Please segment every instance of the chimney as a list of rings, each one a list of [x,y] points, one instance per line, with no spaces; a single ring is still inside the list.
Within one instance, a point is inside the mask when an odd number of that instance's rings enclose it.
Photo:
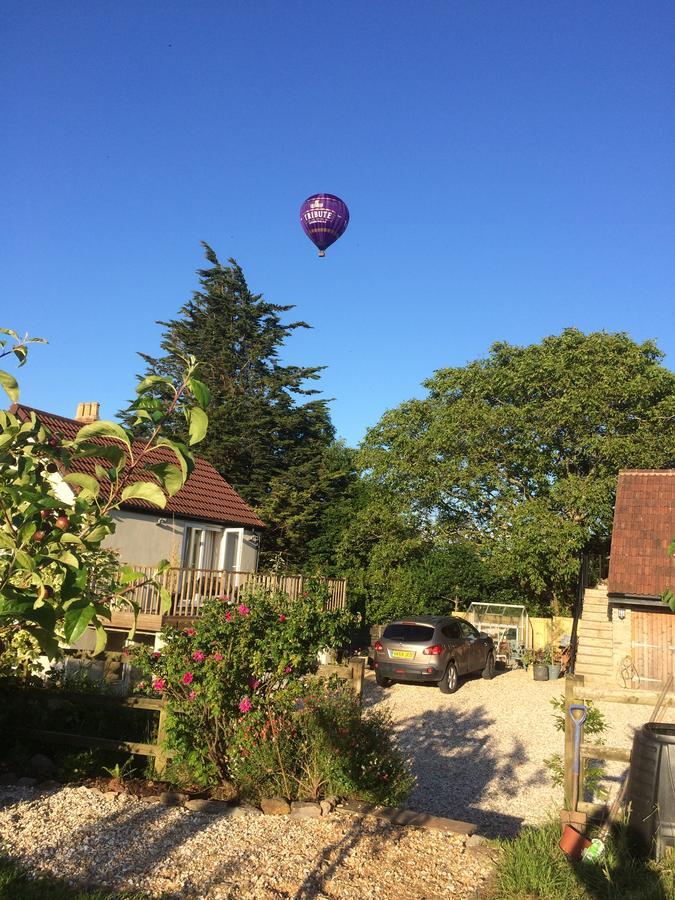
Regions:
[[[88,424],[97,421],[99,418],[99,402],[85,402],[78,404],[75,420],[83,424]]]

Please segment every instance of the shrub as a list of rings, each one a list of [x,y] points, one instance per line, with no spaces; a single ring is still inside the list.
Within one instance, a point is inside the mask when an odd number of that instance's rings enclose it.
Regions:
[[[325,588],[318,581],[298,599],[291,601],[285,594],[261,592],[247,594],[241,602],[225,597],[205,601],[202,616],[185,630],[167,629],[161,634],[165,644],[159,653],[138,647],[134,660],[145,676],[147,689],[164,695],[168,701],[167,732],[169,746],[178,752],[178,763],[195,781],[205,784],[223,781],[228,775],[228,745],[241,712],[256,705],[258,696],[271,684],[297,677],[315,669],[318,651],[325,646],[339,644],[347,640],[353,618],[346,611],[325,611]]]
[[[378,711],[362,712],[359,702],[351,689],[338,679],[306,678],[260,695],[259,705],[241,716],[235,728],[229,750],[230,773],[243,795],[253,800],[273,796],[282,796],[290,800],[316,800],[326,796],[352,797],[375,803],[396,805],[406,798],[414,782],[409,765],[394,743],[392,723],[388,713]]]

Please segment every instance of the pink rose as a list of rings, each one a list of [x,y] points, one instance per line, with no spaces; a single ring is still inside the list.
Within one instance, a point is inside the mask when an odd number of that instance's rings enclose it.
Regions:
[[[157,660],[161,657],[161,653],[159,651],[155,651],[152,655],[153,659]]]
[[[217,661],[222,661],[223,657],[223,655],[219,653],[214,653],[213,655],[213,659]]]
[[[205,656],[205,654],[200,650],[196,650],[192,655],[192,659],[197,662],[200,662],[204,660]]]
[[[196,630],[193,628],[189,628],[185,630],[184,634],[187,636],[193,636],[196,634]]]
[[[196,692],[195,690],[191,690],[189,693],[188,698],[189,696],[189,700],[194,700],[196,697]]]
[[[284,669],[284,673],[287,674],[291,673],[293,671],[293,667],[291,665],[287,665]]]
[[[279,622],[282,623],[286,622],[286,617],[284,614],[280,614],[279,617]]]
[[[261,680],[254,676],[249,676],[248,683],[251,690],[255,690],[262,683]]]
[[[242,603],[238,607],[238,611],[241,616],[247,616],[250,612],[250,611],[249,607]]]
[[[160,692],[164,690],[165,686],[165,682],[163,678],[158,678],[153,681],[152,686],[155,691]]]
[[[193,675],[191,672],[187,672],[183,675],[182,680],[183,685],[188,685],[192,683],[193,679]]]
[[[232,620],[232,615],[230,611],[227,611],[225,615],[225,619],[228,623],[229,622]]]
[[[239,703],[239,710],[243,713],[248,713],[252,708],[252,704],[249,698],[245,696]]]

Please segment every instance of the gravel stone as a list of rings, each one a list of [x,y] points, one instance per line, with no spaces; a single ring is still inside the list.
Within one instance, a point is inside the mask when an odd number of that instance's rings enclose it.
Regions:
[[[291,817],[298,819],[317,818],[321,817],[322,813],[321,807],[319,803],[307,801],[295,801],[291,803]]]
[[[557,816],[563,801],[562,788],[554,788],[544,761],[556,752],[563,753],[563,734],[556,730],[551,698],[560,698],[564,693],[564,679],[534,683],[531,670],[498,671],[495,678],[487,681],[479,676],[461,680],[456,694],[443,695],[435,685],[398,683],[386,689],[376,686],[374,673],[368,671],[364,684],[364,707],[386,708],[391,712],[401,748],[411,760],[418,783],[406,804],[409,809],[476,823],[480,833],[489,837],[515,835],[523,824],[540,824],[552,814]],[[606,744],[631,748],[634,731],[647,721],[652,710],[650,705],[602,702],[596,705],[607,718]],[[616,790],[616,779],[625,767],[622,763],[608,763],[605,785],[612,795]],[[664,711],[660,719],[672,722],[675,715],[673,708]]]
[[[274,797],[276,798],[266,798],[261,801],[261,809],[265,815],[289,815],[291,811],[291,808],[288,802],[284,799]]]
[[[485,893],[494,866],[489,856],[466,850],[463,836],[395,826],[369,817],[348,815],[338,810],[328,817],[303,820],[243,813],[238,816],[207,817],[193,814],[181,807],[111,800],[87,790],[65,786],[51,795],[38,794],[32,789],[0,788],[0,850],[36,875],[51,874],[76,885],[98,886],[112,892],[144,892],[171,900],[205,898],[212,900],[299,898],[329,898],[337,900],[372,900],[390,895],[393,884],[397,897],[451,898],[461,900]]]

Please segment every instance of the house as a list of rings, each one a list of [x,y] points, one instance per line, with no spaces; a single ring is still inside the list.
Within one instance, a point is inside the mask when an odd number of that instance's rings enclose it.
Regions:
[[[619,473],[607,586],[586,590],[580,622],[576,672],[591,681],[601,682],[607,687],[628,687],[641,690],[658,690],[670,674],[675,675],[675,615],[660,600],[666,588],[675,589],[675,557],[669,556],[668,547],[675,537],[675,469],[658,470],[626,470]]]
[[[141,500],[134,499],[126,501],[111,515],[116,524],[116,531],[106,539],[103,546],[116,551],[123,562],[143,567],[155,566],[161,559],[168,559],[173,565],[193,569],[250,572],[257,570],[260,533],[265,526],[253,510],[214,468],[203,458],[197,457],[195,468],[185,485],[168,500],[165,508],[161,509]],[[79,404],[76,416],[72,419],[18,404],[11,409],[20,419],[27,420],[33,412],[43,426],[56,437],[72,440],[83,425],[98,420],[98,403]],[[75,470],[94,475],[94,460],[79,460]],[[157,450],[152,459],[176,462],[170,450]],[[60,492],[71,490],[66,483],[57,478]]]

